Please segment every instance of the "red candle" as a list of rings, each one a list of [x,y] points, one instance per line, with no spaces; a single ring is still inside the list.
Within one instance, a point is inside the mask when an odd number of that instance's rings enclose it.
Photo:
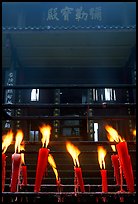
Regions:
[[[75,178],[74,182],[75,186],[75,193],[77,188],[78,191],[78,184],[79,184],[81,192],[85,192],[84,184],[82,176],[82,172],[80,166],[78,157],[80,153],[80,150],[74,145],[70,142],[68,142],[70,141],[66,142],[66,147],[68,152],[69,152],[73,159],[74,165]]]
[[[11,187],[10,191],[12,192],[16,192],[17,190],[17,186],[19,173],[20,169],[21,159],[21,155],[16,153],[15,152],[12,156],[12,170],[11,183]]]
[[[105,151],[107,150],[102,147],[104,146],[98,146],[97,151],[98,149],[98,159],[101,170],[100,169],[102,180],[102,192],[107,192],[108,191],[107,184],[107,170],[105,170],[105,162],[104,158],[105,158],[107,152]]]
[[[119,185],[121,184],[120,175],[120,171],[119,167],[120,169],[119,164],[119,158],[117,154],[115,155],[111,155],[112,164],[114,169],[114,176],[116,180],[116,184]]]
[[[22,165],[21,169],[22,173],[22,179],[23,177],[22,181],[22,185],[25,186],[27,185],[27,166],[26,165]]]
[[[36,174],[35,185],[34,190],[35,192],[39,192],[40,190],[40,188],[43,176],[47,168],[48,159],[48,155],[50,150],[46,148],[40,148],[39,151],[37,166]]]
[[[132,167],[131,161],[130,157],[128,153],[127,143],[125,142],[120,142],[120,143],[116,145],[116,146],[118,153],[120,161],[124,175],[124,177],[125,177],[128,190],[128,191],[133,192],[134,192],[134,179]]]
[[[128,191],[133,192],[134,192],[134,178],[132,168],[131,161],[128,151],[127,144],[124,140],[122,143],[122,140],[120,136],[118,135],[117,131],[112,128],[112,127],[107,125],[106,127],[105,127],[108,132],[109,132],[113,139],[117,142],[119,142],[116,146],[118,153],[120,163],[122,171],[123,171],[124,176],[126,180]],[[121,142],[118,141],[120,140]]]
[[[128,152],[127,143],[123,141],[123,142],[118,143],[116,146],[118,153],[119,157],[121,160],[122,162],[122,159],[128,155]]]
[[[103,169],[101,170],[102,182],[102,192],[108,192],[107,181],[107,170]]]
[[[75,167],[74,170],[76,174],[80,188],[81,192],[85,192],[84,183],[82,176],[82,171],[80,167]]]
[[[5,171],[6,167],[6,156],[3,152],[2,154],[2,192],[4,192],[5,185],[5,181],[6,169]]]
[[[130,192],[134,192],[134,178],[132,166],[130,155],[128,155],[128,167],[130,168],[126,169],[126,176],[127,174],[126,181],[127,185],[129,193]]]

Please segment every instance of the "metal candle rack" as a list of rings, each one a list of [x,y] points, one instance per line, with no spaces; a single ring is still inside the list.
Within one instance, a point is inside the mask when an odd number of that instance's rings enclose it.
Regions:
[[[123,197],[123,202],[131,203],[135,203],[136,201],[136,193],[122,192],[119,193],[113,192],[104,193],[100,192],[87,192],[83,193],[79,192],[73,193],[75,192],[41,192],[37,193],[31,192],[17,192],[13,193],[9,192],[4,192],[2,193],[3,203],[12,203],[16,202],[21,203],[24,201],[27,201],[24,203],[29,203],[30,201],[34,203],[38,203],[38,200],[40,203],[44,201],[55,203],[60,202],[69,202],[67,203],[76,202],[91,202],[92,204],[92,201],[98,203],[104,203],[104,199],[102,198],[106,198],[106,202],[109,203],[111,202],[122,203],[122,199]]]
[[[132,193],[128,192],[110,192],[106,193],[100,192],[88,192],[82,193],[78,191],[78,181],[75,174],[74,177],[74,192],[64,192],[63,189],[64,185],[57,186],[57,192],[41,192],[37,193],[33,192],[27,192],[25,188],[21,188],[25,192],[14,192],[16,193],[8,192],[2,192],[2,202],[7,204],[12,202],[13,203],[15,202],[22,203],[24,200],[26,204],[31,202],[36,203],[44,201],[55,203],[60,202],[70,203],[73,202],[91,202],[104,203],[104,198],[106,198],[106,202],[116,201],[114,202],[119,203],[127,201],[127,203],[136,203],[136,192]],[[100,85],[94,84],[78,84],[80,85],[73,84],[55,85],[51,84],[45,85],[38,85],[29,85],[7,86],[3,86],[4,94],[6,89],[15,89],[19,90],[24,89],[31,89],[35,88],[44,89],[71,88],[80,89],[85,88],[83,89],[94,88],[105,88],[130,89],[135,89],[137,85],[127,84],[98,84]],[[10,108],[16,109],[17,108],[33,108],[31,107],[38,108],[62,108],[66,107],[71,108],[73,107],[78,108],[85,108],[89,105],[89,108],[109,108],[132,107],[136,107],[136,103],[123,103],[109,104],[103,103],[97,104],[57,104],[59,105],[53,104],[24,104],[2,104],[3,109]],[[86,119],[85,116],[74,117],[76,116],[19,116],[10,116],[10,120],[36,120],[41,119],[64,120],[69,119],[73,120],[80,119]],[[134,118],[136,117],[135,115],[119,116],[113,116],[94,116],[92,117],[88,116],[89,119],[118,119],[118,120]],[[3,93],[3,100],[5,97]]]

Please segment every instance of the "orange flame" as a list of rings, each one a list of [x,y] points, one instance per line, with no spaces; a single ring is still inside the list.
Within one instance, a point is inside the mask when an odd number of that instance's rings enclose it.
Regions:
[[[124,138],[123,140],[119,134],[118,136],[118,133],[115,129],[108,125],[105,126],[106,131],[110,134],[110,137],[112,137],[113,141],[119,142],[122,141],[120,142],[124,141]]]
[[[106,151],[102,146],[98,146],[98,159],[101,170],[102,168],[102,164],[104,168],[105,170],[105,163],[104,159],[106,155]]]
[[[24,155],[24,153],[21,153],[21,163],[24,164],[25,164]],[[21,146],[20,144],[20,151],[25,150],[25,147],[23,143]]]
[[[78,168],[80,166],[78,157],[80,153],[81,153],[79,149],[70,142],[66,142],[66,148],[68,152],[69,152],[73,159],[74,165],[76,166],[77,164]]]
[[[48,156],[48,161],[51,166],[52,167],[56,177],[56,180],[58,180],[58,173],[57,169],[56,164],[52,155],[50,153]]]
[[[44,126],[38,128],[40,128],[40,131],[42,135],[42,140],[41,138],[42,143],[42,147],[44,147],[44,143],[46,148],[47,148],[47,146],[49,143],[50,138],[51,128],[49,125],[42,125]]]
[[[114,140],[109,133],[108,135],[107,133],[107,137],[110,142],[114,142]],[[116,149],[115,145],[111,145],[112,150],[113,150],[115,153]]]
[[[15,148],[15,154],[17,151],[18,148],[18,154],[20,151],[20,145],[23,139],[23,134],[22,130],[18,130],[16,135]]]
[[[12,130],[9,130],[6,135],[3,135],[2,139],[3,143],[2,141],[2,147],[3,153],[5,153],[8,147],[11,143],[13,139],[13,134]]]
[[[132,133],[135,137],[136,135],[136,129],[134,129]]]

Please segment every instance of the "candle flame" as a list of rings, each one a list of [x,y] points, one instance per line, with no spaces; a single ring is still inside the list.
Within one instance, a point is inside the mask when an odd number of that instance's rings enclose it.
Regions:
[[[106,151],[102,146],[98,146],[98,159],[101,170],[102,168],[102,164],[104,169],[105,169],[105,163],[104,159],[106,155]]]
[[[38,128],[40,128],[40,132],[42,133],[42,137],[41,142],[42,140],[42,146],[43,148],[45,143],[45,145],[46,149],[49,143],[50,138],[51,128],[49,125],[44,125],[46,124],[42,125],[43,126]]]
[[[24,164],[25,164],[24,155],[24,153],[21,153],[21,163]],[[23,143],[21,146],[20,144],[20,151],[25,150],[25,147]]]
[[[18,154],[20,151],[20,145],[23,139],[23,134],[22,130],[18,130],[16,135],[15,148],[15,154],[17,151],[18,148]]]
[[[119,142],[121,141],[122,142],[125,140],[121,138],[121,137],[115,129],[108,125],[105,126],[106,131],[110,134],[110,137],[112,137],[114,141]]]
[[[57,182],[58,180],[58,173],[57,169],[56,164],[52,155],[50,153],[48,156],[48,161],[51,166],[52,167],[56,177]]]
[[[3,135],[2,140],[2,147],[3,153],[5,153],[8,147],[11,143],[13,139],[13,134],[12,130],[9,130],[6,135]]]
[[[114,140],[109,133],[108,135],[107,133],[107,137],[110,142],[114,142]],[[113,150],[115,153],[116,149],[115,145],[111,145],[112,150]]]
[[[136,129],[134,129],[132,133],[135,137],[136,135]]]
[[[77,147],[70,142],[66,142],[66,148],[68,152],[69,152],[73,159],[74,165],[79,167],[80,166],[78,157],[81,152],[80,151]]]

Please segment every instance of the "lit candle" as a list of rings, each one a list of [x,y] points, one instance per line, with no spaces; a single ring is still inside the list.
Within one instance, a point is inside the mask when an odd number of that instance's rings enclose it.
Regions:
[[[48,155],[50,150],[48,149],[47,148],[48,142],[49,144],[50,135],[51,127],[48,125],[42,125],[44,126],[40,127],[40,130],[42,134],[42,141],[43,147],[39,149],[38,159],[37,163],[36,176],[34,190],[35,192],[39,192],[40,190],[41,184],[43,177],[44,174],[47,168],[48,159]],[[44,143],[45,145],[46,147],[44,147]]]
[[[120,169],[119,164],[119,159],[118,154],[114,155],[111,155],[112,164],[114,169],[114,176],[116,180],[116,184],[119,185],[121,184],[120,175],[120,171],[119,167]]]
[[[21,152],[21,168],[22,180],[22,184],[20,185],[25,186],[27,185],[27,166],[25,165],[24,154],[25,151],[24,144],[20,146]]]
[[[35,192],[39,192],[40,190],[41,184],[43,177],[45,170],[46,172],[47,167],[47,163],[48,159],[49,149],[45,148],[40,148],[39,151],[37,164],[36,177],[35,182],[35,186],[34,190]]]
[[[98,159],[101,170],[100,173],[101,171],[102,183],[102,192],[108,192],[107,177],[107,170],[105,170],[105,163],[104,159],[106,154],[106,150],[101,146],[98,146]]]
[[[126,180],[127,187],[129,192],[134,192],[134,179],[132,167],[130,156],[128,153],[127,143],[125,142],[120,142],[120,143],[116,145],[116,146],[120,160],[122,168],[124,175],[124,177]]]
[[[11,187],[10,191],[12,192],[16,192],[17,190],[18,179],[20,170],[21,159],[21,155],[16,153],[15,152],[12,156],[12,170],[11,183]]]
[[[134,192],[134,179],[132,167],[130,156],[129,156],[127,144],[124,139],[123,139],[119,136],[117,131],[110,126],[106,125],[105,127],[108,132],[112,137],[118,144],[116,146],[118,154],[121,167],[122,170],[124,174],[124,178],[126,179],[126,183],[127,185],[128,191],[133,192]]]
[[[114,169],[114,175],[116,182],[117,185],[121,185],[120,170],[120,166],[118,154],[115,154],[111,155],[111,157],[112,165]],[[108,140],[111,142],[115,141],[114,140],[110,134],[107,134]],[[115,145],[111,145],[112,150],[115,152],[116,152],[116,148]],[[108,130],[108,127],[107,128]]]
[[[80,167],[74,167],[74,170],[78,179],[78,181],[80,188],[81,192],[85,192],[84,183],[82,176],[82,171]]]
[[[6,156],[3,152],[2,154],[2,193],[4,191],[5,185],[5,178],[6,172],[5,174],[6,170]]]
[[[61,179],[59,177],[57,169],[56,164],[52,155],[50,153],[48,156],[48,161],[52,168],[55,174],[56,178],[56,183],[58,192],[62,191],[61,190]]]
[[[102,180],[102,192],[108,192],[107,179],[107,170],[103,169],[101,171],[100,169]]]
[[[16,135],[15,148],[15,152],[12,156],[12,168],[11,183],[11,187],[10,191],[13,192],[14,192],[18,191],[17,186],[17,185],[19,182],[19,178],[21,163],[20,145],[22,141],[23,137],[23,132],[20,130],[18,130]],[[16,153],[17,152],[19,153]]]
[[[66,147],[68,152],[69,152],[73,159],[74,164],[75,168],[74,166],[74,172],[78,182],[81,192],[85,192],[84,181],[83,182],[82,172],[80,166],[78,157],[80,153],[80,150],[70,142],[66,142]],[[76,183],[75,190],[77,185]]]
[[[22,164],[21,168],[23,180],[22,178],[22,185],[25,186],[27,185],[27,166],[23,164]]]
[[[12,130],[9,130],[6,135],[3,135],[2,140],[2,193],[4,191],[5,185],[6,170],[6,157],[5,153],[8,147],[11,143],[13,139],[13,134]]]

